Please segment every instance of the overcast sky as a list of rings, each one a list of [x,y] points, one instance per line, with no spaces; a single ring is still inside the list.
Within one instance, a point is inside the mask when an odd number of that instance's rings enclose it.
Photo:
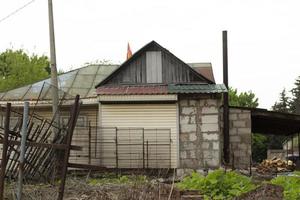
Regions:
[[[58,68],[66,71],[83,66],[87,62],[106,59],[114,63],[121,63],[125,60],[127,43],[130,42],[133,53],[150,41],[155,40],[185,62],[212,62],[217,83],[222,83],[222,30],[228,30],[229,64],[229,85],[241,91],[252,90],[259,99],[260,107],[269,108],[274,104],[283,88],[290,90],[296,77],[300,75],[300,2],[296,0],[205,0],[180,0],[106,0],[53,0],[57,57]],[[0,23],[0,52],[12,47],[15,49],[22,48],[31,53],[49,55],[49,45],[47,0],[36,0],[28,6]],[[30,1],[28,0],[0,0],[0,19]]]

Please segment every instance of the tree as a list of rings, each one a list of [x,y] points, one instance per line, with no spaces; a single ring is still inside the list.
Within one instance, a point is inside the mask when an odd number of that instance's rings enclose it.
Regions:
[[[252,93],[252,91],[238,93],[237,89],[229,88],[229,104],[232,106],[250,107],[254,107],[254,108],[258,106],[258,98],[256,98],[254,93]]]
[[[272,110],[282,112],[286,112],[286,113],[290,112],[290,98],[287,96],[286,91],[284,88],[283,90],[280,94],[280,97],[279,102],[274,102],[276,103],[272,106]]]
[[[290,104],[290,108],[291,112],[296,114],[300,114],[300,75],[296,80],[294,84],[294,88],[291,91],[293,97],[292,98]]]
[[[15,50],[9,49],[4,52],[0,53],[0,92],[6,91],[15,88],[30,84],[35,82],[50,77],[49,68],[49,61],[48,57],[44,56],[39,56],[34,54],[30,56],[22,50]]]

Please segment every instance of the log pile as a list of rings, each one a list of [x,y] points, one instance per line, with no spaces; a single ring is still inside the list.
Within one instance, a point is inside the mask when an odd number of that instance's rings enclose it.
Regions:
[[[289,161],[278,159],[280,158],[275,157],[271,159],[268,159],[264,160],[258,165],[257,169],[257,172],[260,173],[264,174],[267,173],[271,173],[273,174],[283,172],[289,172],[294,170],[295,166],[295,165],[292,161],[288,160]]]

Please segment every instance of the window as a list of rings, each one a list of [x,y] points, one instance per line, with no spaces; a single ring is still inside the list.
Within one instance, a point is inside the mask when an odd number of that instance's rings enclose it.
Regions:
[[[161,51],[149,51],[147,52],[146,53],[146,69],[147,83],[162,83],[162,56]]]

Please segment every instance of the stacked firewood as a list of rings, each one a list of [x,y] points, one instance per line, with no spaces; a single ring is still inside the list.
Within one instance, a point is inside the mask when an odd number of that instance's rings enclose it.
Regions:
[[[258,166],[257,168],[257,172],[264,174],[265,173],[276,173],[293,171],[295,167],[295,165],[291,160],[285,161],[287,160],[282,160],[276,157],[273,157],[275,158],[263,160]]]

